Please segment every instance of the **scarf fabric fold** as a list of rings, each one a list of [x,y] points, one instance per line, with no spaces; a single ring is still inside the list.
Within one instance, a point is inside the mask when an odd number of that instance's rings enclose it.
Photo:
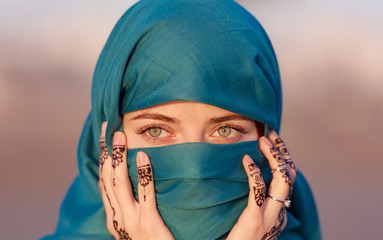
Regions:
[[[113,133],[117,130],[122,130],[122,117],[124,113],[155,106],[162,103],[180,100],[207,103],[246,116],[278,131],[282,106],[281,86],[277,61],[271,44],[264,30],[254,17],[232,0],[142,0],[128,10],[116,24],[99,58],[94,75],[92,89],[92,110],[87,120],[80,140],[78,153],[79,173],[63,202],[56,233],[42,239],[112,239],[106,228],[105,215],[98,185],[99,139],[102,122],[107,121],[106,144],[110,153]],[[140,149],[147,153],[152,161],[158,208],[164,221],[177,239],[223,239],[234,225],[246,205],[249,191],[246,174],[241,163],[241,158],[246,154],[250,154],[260,168],[267,185],[271,180],[270,168],[259,150],[257,141],[222,145],[202,143],[188,143],[163,147]],[[292,196],[292,206],[287,212],[288,224],[278,239],[320,239],[320,228],[314,200],[309,187],[303,176],[299,171]],[[135,169],[135,155],[139,149],[129,149],[128,154],[129,173],[135,193],[137,186],[137,173]]]

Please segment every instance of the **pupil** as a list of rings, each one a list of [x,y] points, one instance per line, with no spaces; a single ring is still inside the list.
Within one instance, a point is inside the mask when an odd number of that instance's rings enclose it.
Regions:
[[[221,128],[218,129],[218,134],[222,137],[227,137],[229,136],[231,132],[231,128],[225,127]]]
[[[149,135],[153,137],[157,137],[160,136],[160,135],[162,131],[162,129],[158,128],[153,128],[149,129]]]

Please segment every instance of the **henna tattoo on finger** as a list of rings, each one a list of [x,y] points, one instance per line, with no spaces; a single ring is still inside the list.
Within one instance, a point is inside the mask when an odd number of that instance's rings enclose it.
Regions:
[[[123,162],[123,154],[125,151],[125,145],[116,145],[112,147],[112,167],[115,168],[117,167],[115,166],[119,166],[119,164]]]
[[[138,181],[140,185],[144,188],[144,201],[146,201],[145,187],[152,181],[152,177],[151,172],[152,172],[150,164],[147,164],[137,168],[138,174]]]
[[[125,145],[114,145],[112,148],[112,165],[113,169],[114,169],[118,166],[123,162],[123,154],[125,151]],[[113,171],[113,186],[115,186],[115,171]]]
[[[105,139],[103,138],[101,139],[100,140],[100,159],[99,159],[101,170],[102,171],[105,160],[109,157],[109,154],[105,143]]]
[[[282,174],[282,178],[286,181],[285,182],[289,187],[288,199],[290,197],[292,192],[293,184],[292,178],[288,170],[289,169],[281,169],[278,171]],[[270,148],[270,152],[275,160],[277,161],[278,165],[278,167],[281,167],[286,166],[285,160],[281,157],[280,153],[275,147],[271,147],[273,148]],[[283,142],[279,137],[278,139],[283,143]],[[279,142],[276,139],[275,143]],[[287,152],[287,149],[286,150]]]
[[[256,203],[260,208],[263,204],[265,199],[266,191],[266,186],[264,182],[262,177],[261,172],[256,166],[254,163],[251,163],[248,167],[250,174],[249,174],[255,184],[255,186],[253,186],[254,196],[255,194],[255,201]]]
[[[278,237],[282,231],[282,227],[285,217],[286,213],[286,209],[287,208],[283,207],[282,208],[280,211],[275,225],[267,232],[265,234],[262,238],[262,240],[277,240]]]
[[[281,169],[282,176],[285,180],[285,182],[289,187],[289,191],[287,195],[287,198],[285,199],[290,199],[290,197],[293,191],[293,182],[290,174],[288,170],[287,169],[283,169],[282,171]]]
[[[288,164],[292,169],[296,169],[295,165],[291,157],[290,153],[287,148],[284,142],[281,138],[276,138],[274,142],[278,150],[285,160],[286,164]]]
[[[280,164],[285,165],[284,159],[281,156],[275,147],[271,147],[273,148],[270,148],[270,152],[274,159],[278,162],[278,166],[282,165]]]

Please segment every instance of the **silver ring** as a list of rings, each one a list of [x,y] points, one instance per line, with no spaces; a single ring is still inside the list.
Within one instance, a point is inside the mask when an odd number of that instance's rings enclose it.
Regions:
[[[284,201],[271,196],[268,194],[267,196],[276,201],[284,204],[287,208],[290,207],[291,203],[291,200],[288,199]]]
[[[271,169],[271,172],[272,174],[277,171],[286,170],[289,168],[285,165],[286,166],[279,167],[275,169]]]

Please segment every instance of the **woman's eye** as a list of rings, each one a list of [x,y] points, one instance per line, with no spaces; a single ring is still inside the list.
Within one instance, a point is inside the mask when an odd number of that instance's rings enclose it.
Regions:
[[[162,131],[162,129],[158,127],[154,127],[150,128],[147,130],[148,134],[152,137],[159,137],[161,135]]]
[[[229,127],[220,127],[217,131],[219,135],[219,136],[224,137],[229,137],[231,133],[232,129]]]

